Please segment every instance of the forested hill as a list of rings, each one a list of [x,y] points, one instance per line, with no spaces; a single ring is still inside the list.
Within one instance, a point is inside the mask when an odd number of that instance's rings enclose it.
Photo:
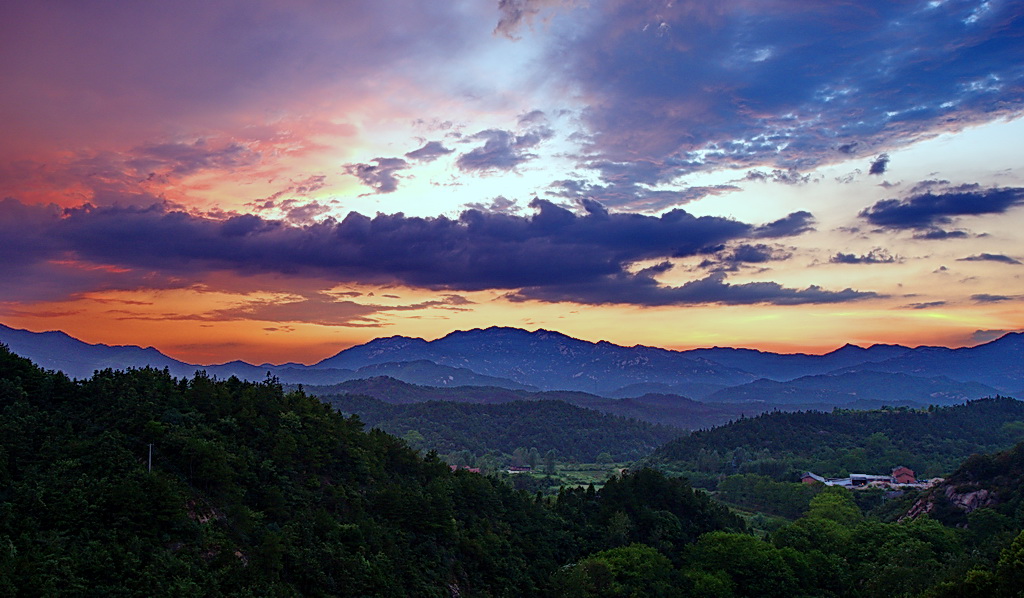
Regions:
[[[612,399],[577,391],[552,391],[532,392],[493,387],[463,386],[444,388],[417,385],[382,376],[330,385],[305,386],[310,393],[325,398],[342,394],[371,396],[388,403],[403,404],[431,401],[460,402],[494,404],[516,401],[559,401],[580,407],[633,419],[671,426],[685,430],[720,425],[744,415],[750,415],[769,410],[765,405],[710,403],[699,402],[678,395],[648,394],[634,398]]]
[[[894,466],[905,465],[916,471],[919,478],[949,474],[969,455],[1003,450],[1024,439],[1024,402],[1009,398],[973,400],[962,405],[915,410],[905,408],[864,411],[835,410],[831,412],[775,412],[738,420],[722,427],[697,431],[668,443],[643,461],[677,473],[685,473],[695,480],[708,480],[722,474],[755,473],[794,482],[801,472],[809,470],[828,477],[852,473],[888,473]]]
[[[1024,442],[1011,449],[993,454],[976,454],[967,459],[942,483],[930,489],[917,499],[909,511],[910,517],[925,514],[948,525],[963,527],[973,527],[983,531],[1009,533],[1015,526],[1011,524],[1013,519],[1024,519]]]
[[[287,393],[272,379],[259,384],[207,378],[177,379],[160,370],[100,371],[87,380],[73,381],[62,374],[43,371],[0,345],[0,596],[555,596],[562,568],[597,552],[640,542],[659,559],[679,561],[687,547],[708,531],[745,528],[740,519],[684,482],[647,469],[609,482],[600,490],[575,488],[547,501],[515,490],[492,477],[453,471],[433,456],[420,457],[400,440],[379,431],[364,432],[362,423],[301,392]],[[694,587],[694,580],[672,579],[672,587]]]
[[[419,439],[418,444],[443,454],[466,450],[478,456],[493,450],[511,455],[517,448],[537,449],[542,455],[553,449],[560,460],[569,459],[593,463],[601,453],[607,453],[615,461],[632,461],[648,454],[659,446],[681,434],[679,429],[614,416],[552,400],[517,401],[491,405],[442,401],[433,401],[409,404],[391,404],[369,397],[354,395],[333,395],[322,399],[345,413],[354,413],[369,426],[376,427],[400,437],[408,435]]]

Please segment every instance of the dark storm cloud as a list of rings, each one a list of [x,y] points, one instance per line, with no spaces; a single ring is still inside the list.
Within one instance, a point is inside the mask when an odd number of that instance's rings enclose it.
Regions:
[[[869,175],[880,175],[886,172],[890,159],[889,154],[883,153],[876,158],[871,164],[869,170]]]
[[[620,161],[672,159],[679,172],[759,166],[805,169],[855,156],[869,156],[943,132],[1020,113],[1024,47],[1019,40],[1024,14],[1018,2],[985,3],[989,10],[980,12],[976,1],[954,0],[939,3],[869,0],[862,2],[749,2],[740,0],[637,3],[633,0],[610,0],[599,15],[584,7],[591,22],[558,45],[549,62],[564,65],[563,75],[582,91],[591,107],[583,114],[591,140],[590,154]]]
[[[365,216],[353,212],[340,222],[330,219],[300,226],[247,214],[215,219],[179,211],[165,204],[148,207],[84,207],[67,210],[28,208],[11,199],[1,204],[10,220],[3,223],[19,243],[2,245],[0,261],[35,264],[32,274],[45,279],[61,256],[85,263],[111,265],[110,276],[137,285],[141,276],[188,285],[217,270],[246,275],[269,273],[368,283],[399,284],[449,290],[521,289],[516,296],[546,300],[563,293],[587,303],[608,302],[616,295],[626,303],[656,305],[707,301],[791,303],[847,301],[876,295],[848,290],[833,293],[813,286],[803,290],[786,289],[774,283],[730,285],[721,278],[674,287],[660,287],[654,279],[659,270],[630,271],[637,262],[698,255],[713,247],[756,236],[766,228],[719,217],[697,217],[677,208],[658,217],[610,212],[598,202],[584,201],[582,216],[546,200],[535,199],[531,217],[466,209],[458,219],[406,217],[402,214]],[[34,223],[18,232],[20,214],[27,209]],[[758,248],[740,251],[752,260]],[[630,291],[643,291],[630,300]]]
[[[417,160],[423,162],[431,162],[444,155],[451,154],[454,150],[445,148],[441,142],[435,141],[428,142],[419,149],[406,153],[405,157],[413,160]]]
[[[957,261],[990,261],[1021,266],[1022,262],[1011,257],[1001,254],[980,253],[980,254],[958,259]]]
[[[0,302],[7,301],[23,302],[60,300],[92,291],[145,287],[155,289],[180,287],[182,282],[174,274],[126,268],[117,265],[118,260],[97,262],[83,259],[61,234],[64,212],[56,205],[27,205],[8,197],[0,202],[0,269],[0,278],[5,282],[0,289]],[[133,248],[128,246],[121,250],[129,253]]]
[[[398,158],[373,158],[374,164],[357,163],[344,165],[343,172],[355,176],[363,183],[381,194],[390,193],[396,190],[398,185],[398,180],[396,173],[409,167],[408,161]]]
[[[881,200],[869,208],[862,210],[859,215],[875,225],[898,229],[932,229],[952,222],[953,217],[1004,213],[1011,208],[1024,204],[1024,188],[999,188],[983,189],[974,184],[949,189],[940,193],[927,192],[902,199],[891,199]]]
[[[880,248],[876,248],[863,255],[849,254],[838,252],[829,259],[830,263],[843,264],[889,264],[903,262],[902,258],[893,255],[885,249]]]

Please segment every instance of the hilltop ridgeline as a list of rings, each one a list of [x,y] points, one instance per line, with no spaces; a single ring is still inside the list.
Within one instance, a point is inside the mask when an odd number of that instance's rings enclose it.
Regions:
[[[386,375],[408,383],[435,387],[488,386],[527,391],[550,390],[586,392],[610,398],[634,398],[649,394],[667,394],[722,403],[749,403],[762,406],[791,405],[869,406],[863,402],[910,405],[951,404],[1001,393],[1015,395],[1024,389],[1024,333],[1011,333],[983,345],[958,349],[880,345],[863,348],[848,345],[823,355],[779,354],[745,349],[717,348],[676,351],[644,346],[625,347],[606,342],[585,342],[557,332],[496,327],[455,332],[434,341],[400,336],[381,338],[350,348],[316,364],[251,365],[241,361],[201,367],[171,359],[152,348],[85,344],[59,332],[33,333],[0,325],[0,341],[46,368],[60,370],[75,378],[88,378],[96,369],[151,366],[168,369],[174,376],[190,376],[199,368],[211,376],[259,381],[271,374],[284,383],[326,385]],[[900,389],[893,398],[891,388]]]

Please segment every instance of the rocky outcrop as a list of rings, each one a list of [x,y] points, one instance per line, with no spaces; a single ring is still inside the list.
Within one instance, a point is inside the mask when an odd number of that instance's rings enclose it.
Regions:
[[[933,513],[936,506],[936,501],[946,500],[966,515],[979,508],[996,506],[1000,502],[994,491],[982,488],[967,488],[950,484],[945,484],[934,489],[916,501],[904,515],[900,517],[899,521],[914,519],[922,515]]]
[[[994,506],[999,502],[995,493],[987,489],[980,489],[964,492],[957,492],[957,488],[953,486],[947,486],[944,493],[947,499],[967,514],[979,508]]]

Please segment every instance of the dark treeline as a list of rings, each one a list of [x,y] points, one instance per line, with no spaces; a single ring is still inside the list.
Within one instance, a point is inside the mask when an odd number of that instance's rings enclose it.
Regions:
[[[609,483],[603,490],[571,489],[548,501],[514,489],[495,478],[464,472],[454,473],[431,453],[423,458],[397,438],[376,430],[364,432],[362,423],[301,392],[285,393],[273,379],[257,384],[198,376],[186,381],[157,370],[102,371],[81,382],[41,369],[0,347],[0,595],[29,596],[329,596],[527,596],[553,593],[553,573],[591,553],[634,542],[666,547],[682,546],[708,531],[744,528],[742,521],[683,482],[650,471]]]
[[[560,460],[592,462],[604,452],[616,461],[631,461],[650,454],[654,449],[681,434],[679,429],[614,416],[552,400],[518,401],[496,404],[483,404],[434,401],[406,404],[394,404],[359,395],[335,395],[320,397],[344,413],[356,414],[369,427],[376,427],[400,437],[419,434],[414,444],[445,454],[468,451],[479,457],[493,450],[510,455],[520,447],[536,448],[542,455],[553,449]]]
[[[831,412],[775,412],[739,420],[718,428],[697,431],[667,443],[642,462],[688,476],[695,485],[713,489],[724,476],[739,474],[756,474],[778,481],[796,481],[803,470],[827,476],[840,476],[852,473],[888,473],[895,466],[904,465],[914,470],[919,479],[946,475],[972,454],[1003,450],[1024,439],[1024,403],[1011,398],[999,397],[972,401],[962,405],[915,410],[901,407],[867,411],[835,410]]]

